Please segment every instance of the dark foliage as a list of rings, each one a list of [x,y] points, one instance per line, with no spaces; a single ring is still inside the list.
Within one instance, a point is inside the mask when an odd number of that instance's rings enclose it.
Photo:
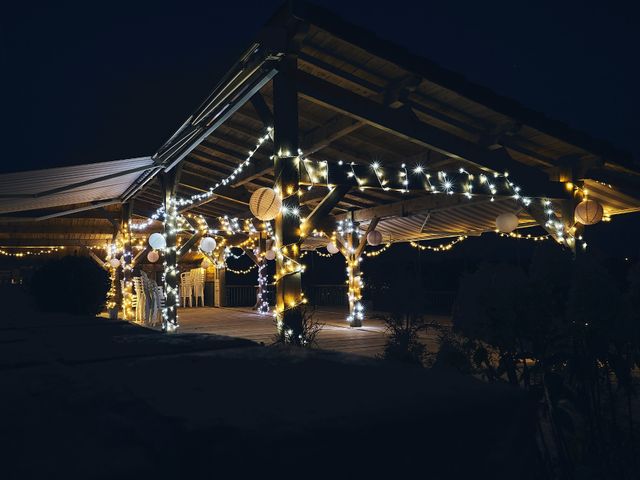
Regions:
[[[41,267],[34,273],[31,284],[31,290],[38,308],[43,311],[75,314],[94,315],[100,312],[105,302],[106,293],[109,287],[109,275],[90,259],[85,257],[67,256],[60,259],[50,261]]]
[[[593,256],[583,255],[574,260],[566,252],[546,245],[537,251],[528,272],[503,265],[485,265],[463,278],[453,319],[456,333],[443,338],[436,365],[447,365],[468,373],[473,373],[493,382],[506,382],[527,390],[540,406],[538,439],[541,455],[551,478],[636,478],[638,449],[636,437],[637,400],[635,386],[640,358],[640,268],[634,268],[624,289]]]
[[[324,323],[318,322],[315,314],[316,312],[315,307],[310,307],[306,304],[301,304],[295,308],[296,318],[296,329],[299,334],[295,334],[293,329],[288,331],[281,328],[276,321],[276,326],[277,332],[274,339],[274,344],[287,344],[310,348],[314,347],[317,343],[316,338],[324,326]]]
[[[418,274],[418,268],[415,263],[403,263],[395,266],[394,271],[390,272],[389,295],[393,300],[389,313],[379,316],[385,323],[388,335],[382,355],[382,358],[420,366],[424,365],[428,358],[428,353],[425,345],[420,341],[419,334],[429,328],[423,317],[424,305],[424,298]]]

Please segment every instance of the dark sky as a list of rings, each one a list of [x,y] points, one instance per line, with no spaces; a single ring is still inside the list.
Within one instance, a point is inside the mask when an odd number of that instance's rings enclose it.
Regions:
[[[7,7],[0,13],[0,83],[2,95],[0,170],[7,171],[117,159],[152,154],[179,127],[281,2],[276,0],[223,2],[199,1],[161,2],[97,2],[36,4]],[[343,17],[498,92],[632,152],[640,160],[640,124],[636,116],[639,106],[638,17],[630,2],[515,1],[481,2],[395,0],[391,2],[316,0]]]

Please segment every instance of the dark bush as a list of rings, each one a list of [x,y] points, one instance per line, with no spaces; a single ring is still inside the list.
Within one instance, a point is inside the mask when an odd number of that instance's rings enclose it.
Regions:
[[[31,284],[31,289],[37,308],[43,311],[91,315],[99,313],[103,307],[110,282],[108,273],[99,267],[91,259],[84,257],[68,256],[47,263],[35,272]]]

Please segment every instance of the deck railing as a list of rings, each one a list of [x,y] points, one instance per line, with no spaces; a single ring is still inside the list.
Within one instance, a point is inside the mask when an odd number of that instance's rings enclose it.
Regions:
[[[306,286],[305,293],[310,305],[317,306],[347,306],[347,286],[342,284],[321,284]],[[256,304],[257,285],[226,285],[226,305],[232,307],[249,307]],[[456,295],[456,291],[435,291],[429,290],[424,292],[424,301],[425,311],[429,313],[435,313],[450,314]],[[365,291],[364,301],[377,310],[388,310],[393,308],[393,300],[381,294],[381,298],[369,298]],[[273,288],[267,290],[267,299],[271,306],[275,303]]]

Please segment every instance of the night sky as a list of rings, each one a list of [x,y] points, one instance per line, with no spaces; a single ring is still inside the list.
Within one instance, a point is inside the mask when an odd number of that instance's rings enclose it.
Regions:
[[[0,18],[0,56],[2,63],[2,144],[0,168],[3,172],[150,155],[172,134],[212,88],[281,1],[254,2],[181,1],[168,5],[153,3],[82,2],[40,6],[35,2],[4,8]],[[315,3],[328,7],[347,19],[496,91],[629,151],[640,161],[640,148],[635,141],[640,135],[638,82],[640,33],[633,20],[638,18],[629,2],[575,2],[539,1],[499,2],[416,1],[373,2],[320,0]],[[608,238],[618,238],[630,229],[639,231],[636,215],[606,224]],[[637,242],[623,242],[630,254],[638,254]]]

